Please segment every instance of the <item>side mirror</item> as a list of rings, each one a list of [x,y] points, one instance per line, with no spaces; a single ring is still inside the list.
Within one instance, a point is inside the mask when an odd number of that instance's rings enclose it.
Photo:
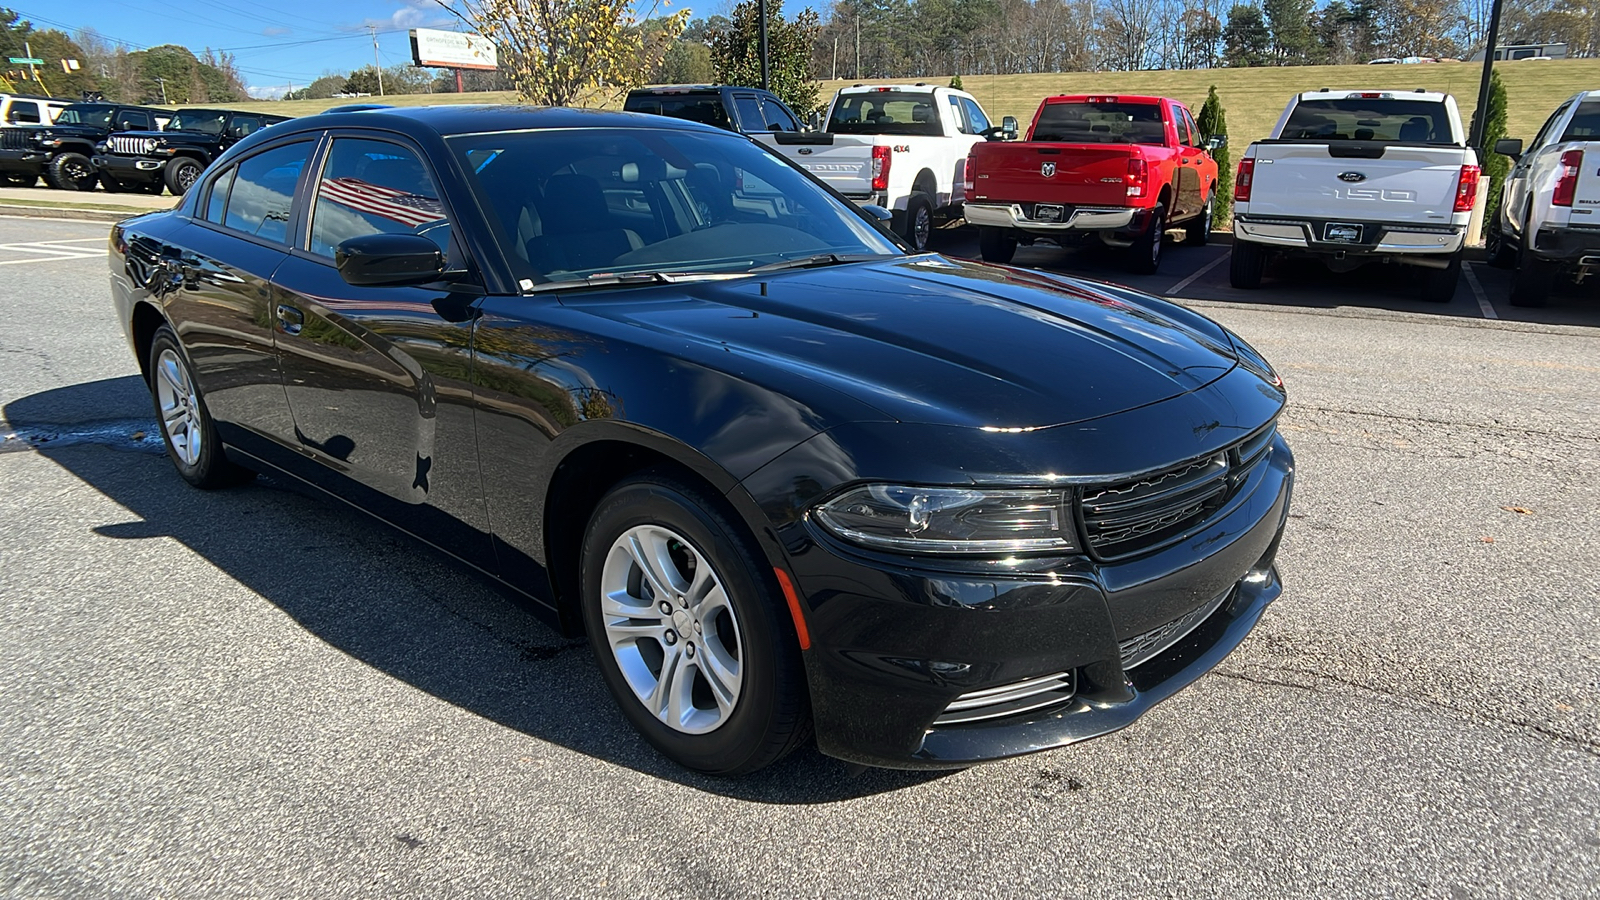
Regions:
[[[864,211],[873,217],[881,224],[886,224],[891,222],[893,218],[893,213],[888,209],[882,206],[874,204],[868,204],[859,207]]]
[[[815,110],[807,117],[806,124],[806,130],[811,131],[821,131],[823,123],[821,110]]]
[[[1504,138],[1496,141],[1493,148],[1494,152],[1518,160],[1523,153],[1523,143],[1521,139],[1511,138]]]
[[[335,262],[340,275],[347,283],[358,286],[411,285],[424,284],[442,279],[446,272],[446,260],[438,246],[429,238],[412,234],[372,234],[349,239],[338,245],[335,254]]]
[[[1223,134],[1211,136],[1206,142],[1205,147],[1208,152],[1212,152],[1224,148],[1228,146],[1228,140],[1227,135]]]
[[[1012,116],[1004,116],[1002,120],[1001,132],[1006,140],[1016,140],[1019,133],[1019,126],[1016,118]]]

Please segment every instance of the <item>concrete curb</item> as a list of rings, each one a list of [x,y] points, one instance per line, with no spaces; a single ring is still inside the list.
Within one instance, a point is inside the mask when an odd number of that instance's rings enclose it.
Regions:
[[[129,208],[125,211],[99,210],[64,207],[20,206],[0,203],[0,215],[20,217],[66,219],[114,223],[133,216],[155,211]]]

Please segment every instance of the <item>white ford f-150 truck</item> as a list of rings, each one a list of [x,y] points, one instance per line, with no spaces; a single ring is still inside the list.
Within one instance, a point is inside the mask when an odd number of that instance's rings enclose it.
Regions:
[[[1600,91],[1578,93],[1556,109],[1524,152],[1521,139],[1502,139],[1495,144],[1494,151],[1512,157],[1515,162],[1503,184],[1498,210],[1488,225],[1486,236],[1491,265],[1517,268],[1510,299],[1514,306],[1538,306],[1544,303],[1557,278],[1575,276],[1580,281],[1600,267]]]
[[[1422,92],[1321,90],[1299,94],[1292,99],[1268,139],[1251,144],[1240,160],[1236,177],[1231,282],[1237,288],[1259,288],[1265,265],[1273,253],[1318,257],[1333,271],[1347,271],[1372,261],[1425,267],[1423,297],[1436,303],[1452,300],[1460,275],[1461,251],[1476,198],[1480,169],[1476,152],[1468,147],[1455,99],[1447,94]]]
[[[976,143],[1001,136],[1001,128],[992,124],[974,97],[962,91],[924,84],[858,85],[838,90],[829,107],[825,131],[753,135],[857,204],[881,206],[891,211],[894,230],[916,250],[924,249],[936,218],[959,218],[964,197],[964,170],[969,149]]]

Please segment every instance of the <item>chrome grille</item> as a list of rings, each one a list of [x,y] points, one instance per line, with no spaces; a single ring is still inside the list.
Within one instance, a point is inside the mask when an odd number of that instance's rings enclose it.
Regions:
[[[131,137],[118,135],[109,138],[109,146],[112,152],[121,155],[143,155],[144,138]]]
[[[1075,695],[1076,681],[1075,672],[1062,672],[995,687],[987,688],[963,694],[947,706],[944,712],[932,723],[935,727],[961,724],[1015,715],[1060,704],[1071,699]]]
[[[1144,633],[1119,642],[1121,666],[1126,670],[1131,669],[1148,661],[1171,647],[1190,633],[1221,606],[1234,591],[1232,587],[1188,614]]]
[[[1139,478],[1122,482],[1085,488],[1078,503],[1089,549],[1101,559],[1117,559],[1154,549],[1176,540],[1208,519],[1225,504],[1252,469],[1268,456],[1275,426],[1269,425],[1223,451]]]
[[[28,134],[26,130],[18,128],[5,128],[0,130],[0,149],[9,150],[29,150]]]

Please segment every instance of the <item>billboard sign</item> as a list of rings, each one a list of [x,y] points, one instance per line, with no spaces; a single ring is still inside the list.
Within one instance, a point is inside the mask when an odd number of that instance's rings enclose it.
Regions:
[[[409,31],[414,62],[416,66],[460,69],[493,70],[497,69],[497,52],[493,42],[477,34],[452,32],[430,29],[413,29]]]

